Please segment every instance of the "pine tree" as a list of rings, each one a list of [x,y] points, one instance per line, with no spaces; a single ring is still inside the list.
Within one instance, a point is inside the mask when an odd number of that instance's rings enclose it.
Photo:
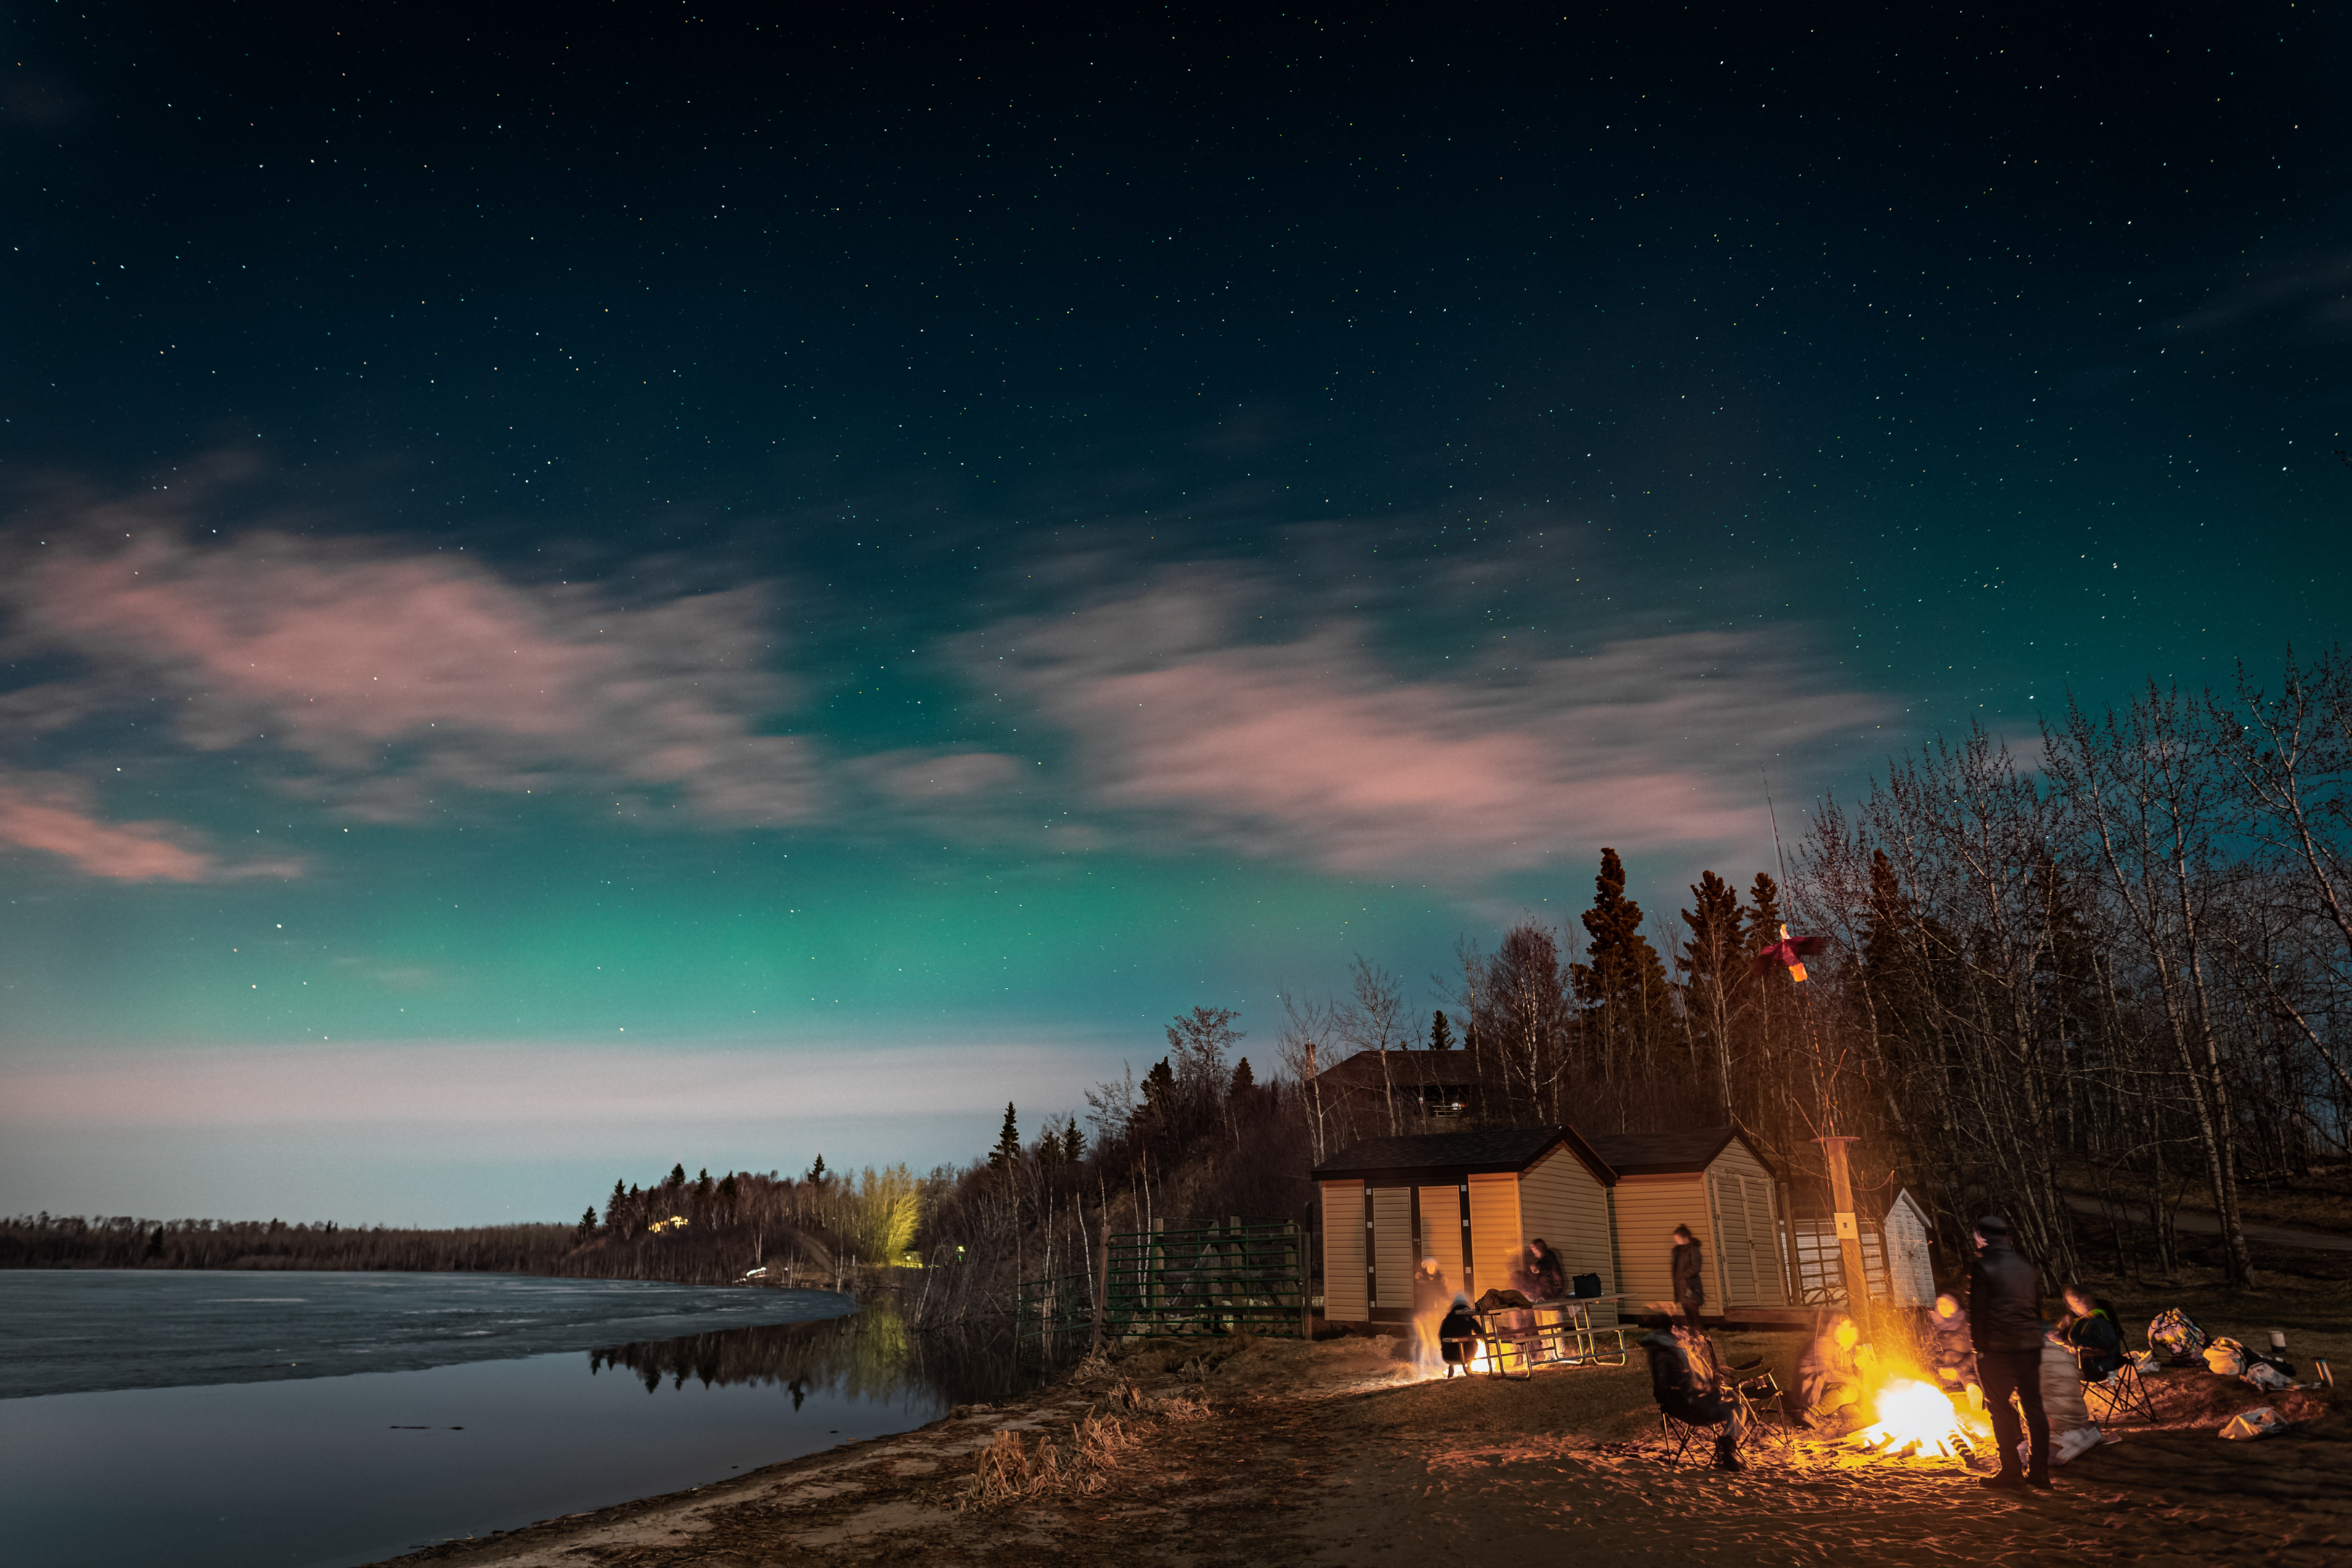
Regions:
[[[1430,1030],[1428,1048],[1433,1051],[1449,1051],[1454,1048],[1454,1043],[1446,1016],[1441,1009],[1433,1013]]]
[[[1163,1058],[1145,1075],[1139,1086],[1142,1102],[1135,1118],[1145,1133],[1155,1135],[1173,1134],[1177,1127],[1178,1094],[1177,1079],[1168,1058]]]
[[[819,1151],[804,1180],[814,1185],[822,1187],[827,1178],[827,1170],[822,1154]]]
[[[591,1205],[583,1214],[575,1233],[575,1244],[583,1244],[593,1237],[598,1226],[597,1211]]]
[[[617,1178],[605,1211],[605,1224],[617,1226],[625,1209],[628,1195],[622,1182]]]
[[[988,1157],[991,1168],[1004,1169],[1018,1165],[1023,1153],[1013,1103],[1008,1101],[998,1142]]]
[[[1733,1023],[1738,1004],[1735,987],[1748,961],[1741,938],[1738,891],[1712,870],[1706,870],[1699,884],[1690,886],[1696,908],[1680,911],[1690,932],[1682,952],[1684,1015],[1694,1056],[1713,1068],[1727,1114],[1744,1121],[1735,1082]]]
[[[687,1178],[681,1163],[675,1164],[666,1184],[669,1189],[680,1189],[686,1185]]]
[[[715,1186],[706,1166],[700,1170],[695,1185],[698,1201],[709,1203]]]
[[[1083,1159],[1085,1152],[1085,1136],[1074,1118],[1066,1122],[1063,1133],[1063,1157],[1069,1164],[1076,1165]]]
[[[1252,1093],[1255,1088],[1253,1071],[1245,1056],[1239,1059],[1234,1071],[1228,1091],[1228,1098],[1238,1100]]]
[[[1601,1050],[1601,1072],[1612,1076],[1621,1064],[1647,1063],[1675,1034],[1672,995],[1662,961],[1642,929],[1643,915],[1638,904],[1625,896],[1625,872],[1616,850],[1603,847],[1594,904],[1580,918],[1588,935],[1588,962],[1571,966],[1575,991],[1584,1007],[1588,1035]]]

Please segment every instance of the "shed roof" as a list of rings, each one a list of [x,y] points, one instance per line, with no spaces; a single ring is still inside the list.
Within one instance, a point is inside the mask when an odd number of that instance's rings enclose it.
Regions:
[[[1735,1127],[1729,1125],[1652,1133],[1607,1133],[1588,1135],[1587,1142],[1620,1176],[1696,1173],[1709,1166],[1737,1137],[1769,1172],[1775,1167],[1758,1146]]]
[[[1522,1172],[1534,1164],[1555,1146],[1565,1143],[1603,1184],[1613,1184],[1615,1173],[1573,1129],[1559,1125],[1397,1136],[1360,1142],[1330,1158],[1310,1173],[1318,1180],[1387,1175],[1445,1175]]]
[[[1400,1088],[1442,1087],[1453,1088],[1475,1086],[1481,1078],[1475,1061],[1463,1051],[1398,1050],[1386,1053],[1387,1081]],[[1317,1075],[1327,1086],[1379,1088],[1383,1084],[1381,1053],[1365,1050],[1339,1060]]]

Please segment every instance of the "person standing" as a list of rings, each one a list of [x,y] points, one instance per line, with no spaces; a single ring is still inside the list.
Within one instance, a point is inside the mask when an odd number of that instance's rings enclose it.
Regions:
[[[1702,1249],[1686,1225],[1678,1225],[1671,1234],[1672,1244],[1671,1265],[1674,1298],[1687,1321],[1688,1330],[1695,1334],[1705,1334],[1700,1314],[1705,1300]]]
[[[1976,1223],[1973,1238],[1979,1252],[1969,1269],[1967,1313],[2000,1458],[2000,1473],[1979,1479],[1986,1488],[2049,1489],[2050,1428],[2042,1396],[2040,1367],[2043,1342],[2040,1271],[2010,1245],[2011,1230],[2004,1219],[1988,1215]],[[2020,1473],[2020,1411],[2031,1457]]]

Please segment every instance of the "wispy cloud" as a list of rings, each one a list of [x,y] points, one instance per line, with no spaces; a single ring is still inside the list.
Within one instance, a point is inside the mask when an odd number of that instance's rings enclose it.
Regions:
[[[861,1036],[854,1051],[830,1040],[731,1051],[675,1043],[543,1045],[489,1040],[455,1044],[317,1043],[270,1047],[194,1047],[157,1052],[53,1053],[0,1062],[0,1125],[179,1127],[424,1122],[505,1128],[527,1123],[636,1127],[667,1121],[768,1121],[778,1125],[872,1113],[876,1084],[889,1084],[894,1115],[961,1113],[1013,1096],[1027,1106],[1055,1106],[1104,1061],[1093,1042],[1046,1036],[1000,1037],[978,1049],[971,1039],[878,1043]]]
[[[282,858],[227,860],[215,853],[199,835],[177,824],[156,821],[110,823],[96,815],[95,791],[85,782],[57,774],[0,773],[0,846],[58,858],[89,877],[119,881],[202,882],[299,874],[299,861]]]
[[[289,785],[362,818],[406,819],[446,791],[656,790],[688,820],[727,826],[794,822],[814,812],[818,781],[805,742],[757,730],[789,695],[775,673],[767,594],[758,587],[681,596],[634,608],[584,585],[519,585],[466,555],[254,533],[214,546],[163,531],[120,547],[45,550],[11,591],[25,638],[81,655],[97,674],[87,679],[16,694],[14,703],[49,730],[131,693],[166,700],[179,738],[200,750],[263,746],[299,760]]]
[[[1884,702],[1841,689],[1753,637],[1717,631],[1622,638],[1581,657],[1532,658],[1499,679],[1400,679],[1369,648],[1365,626],[1335,619],[1289,641],[1256,644],[1241,637],[1261,586],[1242,572],[1210,568],[1080,612],[1004,625],[968,648],[1070,736],[1093,802],[1260,855],[1290,857],[1351,875],[1409,871],[1458,882],[1540,864],[1559,850],[1754,841],[1762,826],[1747,777],[1759,759],[1876,721]]]

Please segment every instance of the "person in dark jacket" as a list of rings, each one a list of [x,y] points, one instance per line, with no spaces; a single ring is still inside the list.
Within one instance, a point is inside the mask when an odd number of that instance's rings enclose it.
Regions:
[[[1539,1237],[1529,1241],[1517,1276],[1519,1288],[1531,1300],[1541,1301],[1559,1299],[1568,1295],[1568,1286],[1562,1263],[1557,1253]]]
[[[1705,1334],[1700,1312],[1705,1300],[1702,1247],[1685,1225],[1678,1225],[1671,1234],[1672,1246],[1671,1263],[1674,1299],[1686,1320],[1691,1333]]]
[[[1684,1329],[1675,1328],[1648,1335],[1642,1342],[1649,1359],[1654,1397],[1660,1409],[1675,1419],[1695,1426],[1722,1427],[1716,1439],[1715,1468],[1736,1471],[1745,1468],[1737,1453],[1741,1420],[1738,1404],[1727,1394],[1712,1368],[1715,1364],[1703,1339]]]
[[[1458,1366],[1467,1374],[1472,1372],[1480,1351],[1481,1326],[1466,1296],[1457,1293],[1438,1328],[1442,1357],[1446,1366],[1446,1376],[1450,1379]]]
[[[2101,1383],[2122,1367],[2125,1358],[2119,1324],[2112,1308],[2080,1286],[2069,1286],[2064,1292],[2068,1311],[2048,1336],[2052,1342],[2065,1345],[2076,1358],[2083,1380]]]
[[[1969,1268],[1967,1310],[2000,1459],[1999,1474],[1979,1479],[1987,1488],[2049,1489],[2050,1428],[2042,1400],[2040,1368],[2042,1345],[2042,1284],[2038,1269],[2010,1245],[2010,1227],[2003,1218],[1988,1216],[1976,1223],[1974,1238],[1979,1253]],[[2020,1473],[2020,1412],[2031,1444],[2030,1460]]]

